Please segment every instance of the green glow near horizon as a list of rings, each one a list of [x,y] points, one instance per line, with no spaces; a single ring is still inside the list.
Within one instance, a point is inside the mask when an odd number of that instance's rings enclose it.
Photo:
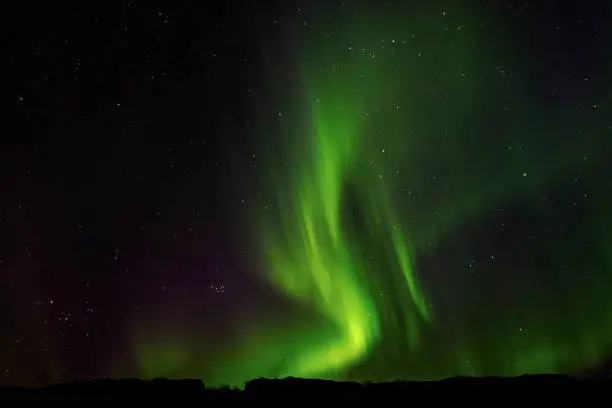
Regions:
[[[507,72],[513,70],[512,61],[503,60],[508,51],[503,37],[487,32],[467,10],[456,10],[447,25],[460,33],[431,28],[428,14],[366,13],[368,20],[353,19],[329,35],[311,23],[311,37],[295,45],[302,82],[292,90],[307,99],[307,126],[291,119],[305,112],[283,115],[287,124],[279,143],[270,143],[270,191],[280,191],[256,233],[266,259],[265,278],[290,301],[306,311],[292,319],[264,319],[245,328],[244,335],[208,363],[186,357],[198,355],[198,346],[177,341],[158,341],[156,346],[138,348],[142,375],[200,375],[212,384],[242,384],[251,378],[292,376],[341,379],[388,380],[399,378],[436,378],[454,375],[513,375],[579,368],[602,357],[612,344],[612,323],[604,311],[612,311],[610,270],[609,219],[595,229],[602,248],[589,264],[600,281],[575,283],[567,274],[555,278],[550,291],[537,286],[552,283],[524,277],[537,274],[535,267],[512,264],[489,266],[490,274],[523,274],[504,289],[520,302],[511,308],[498,304],[507,293],[490,294],[476,320],[468,307],[457,304],[453,313],[463,329],[445,328],[437,321],[436,286],[422,284],[417,259],[436,257],[438,245],[455,238],[457,250],[474,250],[462,240],[461,229],[493,214],[501,206],[537,201],[539,195],[563,181],[583,158],[579,152],[587,147],[578,132],[553,144],[540,133],[566,133],[578,125],[553,121],[559,114],[529,101],[519,75],[499,81],[495,58],[504,61]],[[427,271],[452,282],[463,266],[446,264],[444,270]],[[517,105],[502,127],[495,116],[508,99]],[[485,283],[457,281],[455,292],[468,299],[471,288]],[[543,247],[550,257],[563,257],[552,244]],[[601,204],[593,209],[593,217],[610,210]],[[597,132],[595,121],[581,131]],[[576,271],[586,265],[575,260]],[[555,217],[544,209],[541,217]]]

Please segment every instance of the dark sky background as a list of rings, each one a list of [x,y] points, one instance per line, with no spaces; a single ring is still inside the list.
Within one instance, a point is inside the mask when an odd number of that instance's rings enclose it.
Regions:
[[[260,269],[256,219],[275,202],[267,171],[274,146],[291,138],[300,121],[279,123],[280,111],[299,118],[298,109],[279,104],[299,97],[300,88],[294,86],[300,52],[288,40],[316,14],[329,15],[328,22],[348,8],[363,21],[368,21],[355,2],[246,2],[176,2],[155,8],[142,0],[65,6],[49,3],[10,8],[5,14],[1,77],[4,120],[0,150],[0,383],[28,385],[101,376],[142,376],[134,346],[145,338],[177,336],[199,344],[204,361],[260,316],[288,313],[289,307],[255,271]],[[474,93],[484,86],[504,92],[500,83],[508,74],[520,79],[533,112],[542,113],[534,131],[515,136],[525,146],[534,146],[535,156],[523,161],[543,163],[566,161],[559,183],[530,193],[530,199],[498,207],[481,220],[435,244],[439,256],[423,256],[423,269],[440,270],[459,262],[467,275],[430,274],[424,279],[432,294],[430,301],[442,311],[435,325],[455,325],[474,308],[487,309],[490,298],[481,296],[469,305],[459,299],[472,286],[465,281],[474,264],[497,261],[523,259],[528,266],[519,279],[523,282],[540,269],[539,293],[555,292],[555,300],[571,292],[554,273],[566,269],[568,274],[596,282],[603,293],[611,285],[587,260],[601,270],[612,252],[610,241],[588,231],[596,210],[603,229],[611,227],[609,154],[612,131],[609,7],[597,2],[578,2],[573,6],[560,6],[553,2],[514,2],[480,1],[469,7],[478,21],[509,40],[493,54],[479,56],[480,65],[492,69],[500,79],[476,78]],[[521,302],[503,288],[508,277],[501,272],[481,278],[480,287],[513,304]],[[482,123],[471,122],[476,133],[504,126],[498,116],[488,116],[484,107]],[[432,16],[449,7],[438,0],[427,7],[421,25],[439,24]],[[558,240],[544,252],[539,247],[549,234]],[[501,235],[492,235],[492,225],[512,225]],[[493,142],[482,142],[477,154],[486,157]],[[468,254],[460,249],[469,240],[480,243]],[[406,10],[410,2],[396,2],[387,9]],[[461,101],[455,101],[437,109],[453,110]],[[555,210],[542,209],[542,201],[552,202]],[[515,68],[504,68],[500,60],[512,61]],[[435,81],[421,84],[435,93]],[[565,129],[571,129],[576,140],[567,140]],[[384,371],[384,363],[378,363],[375,373]],[[612,310],[592,307],[603,315]]]

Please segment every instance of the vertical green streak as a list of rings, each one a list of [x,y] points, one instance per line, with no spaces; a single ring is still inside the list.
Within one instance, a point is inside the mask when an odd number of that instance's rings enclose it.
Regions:
[[[376,298],[369,281],[378,273],[395,274],[407,288],[414,313],[406,313],[412,345],[417,345],[419,328],[415,315],[428,316],[424,298],[414,274],[408,241],[393,209],[384,183],[376,183],[366,161],[359,159],[364,142],[360,125],[367,113],[359,102],[361,96],[349,87],[338,89],[337,85],[326,89],[317,89],[317,97],[312,106],[313,134],[308,136],[310,150],[295,152],[302,159],[295,179],[290,184],[294,187],[278,203],[280,232],[271,228],[263,245],[267,255],[270,281],[286,295],[311,307],[333,324],[336,332],[321,335],[319,329],[315,329],[311,339],[289,362],[284,374],[303,377],[328,376],[344,371],[365,357],[380,336],[380,317]],[[396,261],[388,265],[394,270],[380,271],[372,270],[366,259],[369,253],[360,243],[361,239],[347,234],[345,224],[355,223],[366,224],[368,239],[391,243]],[[361,220],[346,219],[342,213],[346,182],[358,186],[354,204],[363,208]]]

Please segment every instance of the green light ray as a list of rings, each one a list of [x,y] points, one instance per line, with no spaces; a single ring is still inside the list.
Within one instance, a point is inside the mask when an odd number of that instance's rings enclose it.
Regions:
[[[244,329],[244,335],[206,363],[184,362],[200,352],[195,345],[178,342],[141,353],[141,372],[148,376],[164,373],[199,372],[211,383],[242,384],[252,378],[293,376],[340,379],[389,380],[400,378],[437,378],[455,375],[513,375],[581,368],[601,358],[612,347],[612,324],[604,312],[612,310],[608,294],[612,288],[609,208],[603,197],[592,210],[593,223],[561,238],[562,231],[534,256],[559,259],[560,239],[577,243],[576,235],[597,236],[598,248],[590,253],[592,259],[565,263],[579,272],[587,266],[599,278],[578,284],[569,273],[541,279],[535,266],[512,264],[490,266],[487,273],[517,278],[504,290],[519,300],[511,309],[501,306],[500,293],[487,294],[486,283],[459,280],[461,265],[446,262],[443,270],[420,270],[419,260],[445,256],[438,248],[449,239],[462,251],[473,251],[477,243],[463,242],[463,229],[493,215],[498,209],[536,200],[569,178],[580,165],[586,174],[602,157],[582,158],[589,149],[587,134],[598,132],[598,123],[563,117],[557,109],[532,103],[520,75],[499,80],[499,65],[507,72],[520,71],[507,57],[513,49],[510,38],[480,24],[483,18],[468,10],[452,9],[453,21],[444,22],[453,32],[430,27],[440,9],[404,6],[401,13],[377,9],[346,18],[345,24],[312,23],[292,36],[299,81],[281,100],[305,99],[306,120],[285,122],[282,135],[268,144],[271,208],[263,216],[257,211],[257,243],[264,257],[264,278],[301,311],[292,319],[269,317]],[[435,304],[437,288],[425,273],[440,275],[442,280],[457,282],[455,305],[458,329],[444,327],[438,316],[450,312]],[[471,288],[480,286],[485,297],[476,317],[467,306]],[[565,223],[545,206],[539,217],[554,225]],[[511,100],[505,123],[497,118]],[[557,141],[538,136],[546,133],[560,135]]]

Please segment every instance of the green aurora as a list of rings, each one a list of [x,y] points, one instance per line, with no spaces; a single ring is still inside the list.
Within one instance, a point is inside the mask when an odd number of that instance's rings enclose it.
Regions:
[[[465,307],[444,307],[445,296],[428,274],[439,274],[467,298],[478,284],[465,282],[464,265],[451,266],[452,256],[440,271],[428,265],[454,241],[454,252],[474,250],[465,229],[479,220],[490,219],[500,207],[526,206],[560,227],[558,240],[551,238],[538,257],[563,257],[555,247],[562,240],[572,241],[553,211],[540,205],[541,197],[552,192],[580,167],[585,188],[597,185],[604,160],[583,154],[590,146],[581,134],[599,132],[603,124],[590,118],[564,118],[559,107],[543,107],[535,102],[523,77],[504,74],[520,70],[508,56],[520,50],[515,36],[526,40],[528,32],[509,37],[503,29],[480,24],[483,18],[467,10],[429,9],[397,14],[374,9],[344,18],[344,25],[309,16],[309,25],[290,34],[296,77],[289,95],[278,93],[279,104],[283,104],[283,138],[267,146],[270,187],[276,199],[263,217],[259,212],[255,239],[264,255],[264,279],[300,310],[295,318],[252,324],[207,367],[193,361],[199,346],[160,340],[147,347],[137,347],[142,376],[201,375],[208,383],[239,385],[255,377],[302,377],[359,380],[427,379],[458,375],[512,375],[580,369],[601,359],[612,344],[612,302],[607,295],[610,283],[609,210],[604,198],[597,200],[597,188],[591,189],[588,211],[592,223],[573,233],[587,234],[598,242],[587,263],[573,260],[575,268],[593,267],[596,279],[577,282],[566,275],[537,277],[534,262],[522,267],[518,261],[488,266],[504,276],[518,276],[499,292],[481,282],[477,317]],[[462,329],[438,324],[452,314]],[[564,133],[555,143],[539,134]],[[522,299],[510,307],[507,298]],[[317,28],[334,26],[330,32]]]

